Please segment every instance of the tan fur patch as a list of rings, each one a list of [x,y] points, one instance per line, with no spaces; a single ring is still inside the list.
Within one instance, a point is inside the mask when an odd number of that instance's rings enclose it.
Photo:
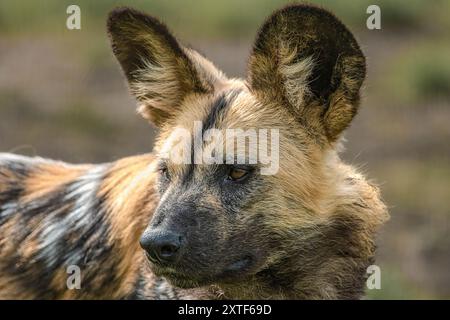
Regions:
[[[156,197],[153,190],[155,181],[155,168],[154,157],[150,154],[122,159],[118,161],[109,171],[98,192],[100,197],[105,197],[106,201],[105,206],[108,210],[109,215],[108,219],[111,224],[111,234],[114,238],[110,239],[120,246],[115,248],[117,255],[121,255],[121,262],[117,267],[119,276],[123,282],[123,286],[120,287],[120,292],[113,293],[118,296],[131,290],[131,286],[136,276],[141,264],[143,254],[139,245],[139,239],[146,225],[151,218],[152,213],[157,203]]]
[[[79,177],[91,167],[87,165],[74,166],[61,163],[43,163],[34,167],[29,177],[25,181],[24,196],[21,200],[25,202],[32,201],[49,193],[74,180]]]

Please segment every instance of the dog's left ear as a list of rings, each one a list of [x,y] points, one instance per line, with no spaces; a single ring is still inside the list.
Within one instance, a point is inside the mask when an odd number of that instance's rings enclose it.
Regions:
[[[174,117],[179,111],[182,102],[189,94],[204,94],[213,91],[215,83],[225,77],[213,64],[192,49],[182,46],[168,30],[166,26],[154,17],[130,8],[117,8],[110,13],[107,24],[108,33],[111,41],[113,51],[123,70],[128,81],[131,93],[137,98],[139,106],[138,111],[157,126],[161,126],[169,119]]]
[[[336,140],[344,129],[349,125],[357,110],[359,102],[359,91],[365,77],[365,58],[352,34],[334,15],[323,9],[313,6],[300,4],[286,7],[274,13],[263,25],[259,32],[249,61],[248,82],[251,89],[268,103],[275,102],[288,108],[297,119],[314,131],[318,130],[332,142]]]

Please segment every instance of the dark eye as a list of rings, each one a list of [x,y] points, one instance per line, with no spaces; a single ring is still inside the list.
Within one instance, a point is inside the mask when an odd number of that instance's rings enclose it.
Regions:
[[[162,176],[167,180],[171,179],[170,178],[167,167],[162,167],[158,169],[159,172],[161,176]]]
[[[240,181],[244,179],[249,173],[249,170],[248,170],[241,168],[231,168],[228,174],[228,175],[227,179],[233,181]]]

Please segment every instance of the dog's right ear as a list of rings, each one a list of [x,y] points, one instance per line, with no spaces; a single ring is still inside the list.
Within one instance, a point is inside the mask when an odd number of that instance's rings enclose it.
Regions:
[[[256,39],[250,59],[248,81],[251,88],[259,97],[270,102],[277,102],[281,106],[285,107],[316,136],[324,136],[331,142],[336,141],[342,132],[350,123],[358,110],[361,86],[365,77],[365,58],[354,36],[333,14],[319,7],[303,4],[294,4],[273,13],[262,26]]]
[[[207,60],[201,56],[196,51],[181,46],[175,38],[171,35],[166,26],[155,18],[130,8],[117,8],[110,13],[107,24],[107,28],[113,51],[121,66],[127,78],[131,92],[137,99],[139,104],[139,112],[157,126],[161,126],[166,120],[174,116],[184,98],[190,94],[201,94],[213,91],[215,81],[225,76]]]

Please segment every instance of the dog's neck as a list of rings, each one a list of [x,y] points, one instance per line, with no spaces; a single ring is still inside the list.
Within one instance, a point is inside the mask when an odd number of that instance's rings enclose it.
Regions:
[[[358,243],[360,235],[361,226],[357,226],[357,222],[348,224],[348,220],[338,217],[335,225],[323,225],[310,238],[298,243],[297,247],[286,251],[285,258],[266,269],[261,271],[247,280],[227,285],[220,286],[223,292],[223,296],[228,299],[358,299],[363,295],[366,276],[366,270],[373,260],[373,250],[367,255]]]

